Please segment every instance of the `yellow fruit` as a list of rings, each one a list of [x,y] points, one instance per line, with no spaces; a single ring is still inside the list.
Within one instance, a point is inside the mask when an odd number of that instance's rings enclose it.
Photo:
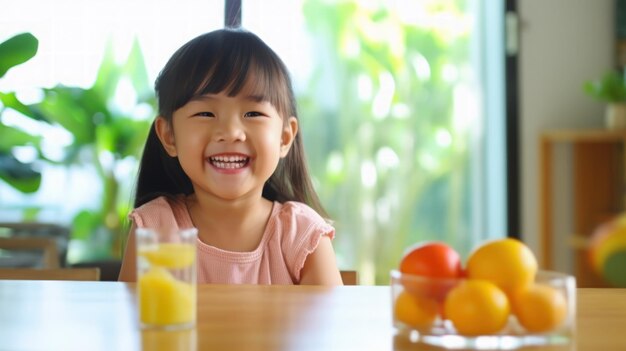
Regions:
[[[508,321],[510,310],[510,305],[507,296],[494,284],[488,281],[482,280],[466,280],[451,290],[446,298],[444,308],[444,313],[447,319],[451,321],[459,334],[470,336],[487,335],[496,333],[503,329]]]
[[[438,303],[434,300],[409,294],[405,291],[401,292],[395,301],[394,314],[397,320],[411,327],[418,328],[426,328],[431,326],[435,322],[438,312],[439,307]]]
[[[196,254],[194,246],[190,244],[172,243],[159,244],[156,249],[139,250],[139,255],[144,257],[149,261],[151,265],[162,267],[175,269],[188,267],[194,262]]]
[[[468,278],[473,279],[481,279],[488,280],[494,283],[499,287],[509,296],[528,287],[534,281],[538,266],[536,258],[530,249],[520,241],[515,239],[508,238],[490,241],[482,245],[470,254],[467,264],[467,270]]]
[[[544,332],[556,329],[564,322],[567,316],[567,302],[565,297],[562,292],[550,286],[542,284],[533,284],[527,289],[517,294],[513,300],[513,306],[518,320],[525,329],[531,332]]]

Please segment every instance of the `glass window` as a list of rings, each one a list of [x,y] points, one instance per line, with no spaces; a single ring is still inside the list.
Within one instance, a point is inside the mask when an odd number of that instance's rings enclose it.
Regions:
[[[38,121],[36,113],[29,118],[1,104],[0,127],[7,126],[37,139],[33,142],[0,149],[0,170],[20,162],[41,173],[41,184],[35,193],[22,191],[0,180],[0,221],[18,221],[32,219],[44,222],[61,223],[72,227],[72,241],[67,255],[70,262],[119,256],[127,230],[126,215],[132,202],[131,193],[136,176],[137,163],[149,124],[155,116],[153,82],[172,53],[191,38],[224,25],[224,2],[220,0],[182,0],[178,1],[152,0],[74,1],[23,0],[6,2],[2,7],[0,43],[19,33],[30,32],[39,40],[38,52],[32,59],[11,69],[0,81],[0,92],[7,94],[15,92],[21,103],[32,104],[48,117],[48,122]],[[40,150],[34,149],[33,144],[40,144]]]
[[[465,257],[477,242],[487,238],[505,236],[504,119],[502,24],[502,6],[493,2],[488,9],[478,1],[465,0],[447,1],[414,0],[410,1],[303,0],[286,2],[275,0],[261,2],[243,1],[242,25],[260,35],[285,61],[291,71],[298,100],[301,127],[309,160],[321,198],[334,220],[337,231],[335,243],[341,268],[358,270],[362,283],[388,284],[388,271],[397,266],[404,249],[413,243],[429,240],[442,240],[451,244]]]
[[[17,33],[30,32],[40,40],[38,54],[30,61],[13,69],[11,73],[0,80],[0,86],[3,90],[39,87],[51,87],[58,84],[87,88],[93,84],[107,44],[111,44],[117,61],[125,60],[135,39],[139,40],[150,78],[152,82],[171,54],[191,38],[201,33],[223,27],[224,5],[223,0],[184,0],[176,1],[158,0],[154,1],[144,0],[78,1],[74,0],[22,0],[5,2],[2,7],[0,40],[4,41]]]

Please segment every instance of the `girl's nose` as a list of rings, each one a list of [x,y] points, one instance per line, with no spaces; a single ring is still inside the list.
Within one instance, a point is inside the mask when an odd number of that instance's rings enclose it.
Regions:
[[[214,132],[214,140],[220,142],[228,142],[245,141],[245,134],[244,129],[241,123],[238,118],[227,118],[219,119],[216,124],[216,128]]]

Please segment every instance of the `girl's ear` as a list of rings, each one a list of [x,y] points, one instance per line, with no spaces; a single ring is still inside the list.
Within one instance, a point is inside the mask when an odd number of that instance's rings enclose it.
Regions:
[[[287,122],[283,128],[281,139],[280,152],[280,157],[283,158],[287,155],[294,140],[298,132],[298,122],[296,118],[292,116],[287,121]]]
[[[170,157],[176,157],[177,155],[174,136],[173,131],[169,123],[162,116],[158,116],[155,121],[155,127],[156,133],[161,143]]]

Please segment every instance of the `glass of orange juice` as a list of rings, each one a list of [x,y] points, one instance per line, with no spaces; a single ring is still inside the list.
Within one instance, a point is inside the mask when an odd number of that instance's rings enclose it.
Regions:
[[[138,228],[136,232],[137,244],[137,289],[140,323],[142,328],[173,329],[189,328],[195,326],[196,316],[196,251],[197,229],[193,228],[173,231],[145,228]]]

